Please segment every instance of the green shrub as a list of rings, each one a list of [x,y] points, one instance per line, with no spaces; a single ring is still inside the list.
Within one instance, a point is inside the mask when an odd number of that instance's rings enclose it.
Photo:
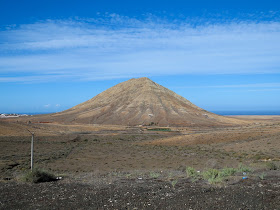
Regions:
[[[200,174],[192,167],[187,167],[186,170],[187,176],[193,179],[193,180],[197,180],[199,178]]]
[[[264,172],[263,173],[259,175],[259,178],[262,180],[264,180],[266,175]]]
[[[270,170],[277,170],[278,169],[277,165],[273,162],[269,162],[268,161],[267,166],[269,169]]]
[[[160,175],[160,173],[154,172],[150,172],[150,177],[153,178],[158,178]]]
[[[24,175],[23,180],[27,182],[35,183],[46,182],[55,181],[57,180],[55,175],[51,174],[51,173],[41,169],[35,169],[33,170],[28,172]]]
[[[216,176],[218,177],[213,178],[215,177],[212,177],[207,180],[210,184],[214,184],[223,182],[224,178],[220,176]]]
[[[204,172],[203,173],[203,178],[207,180],[212,179],[214,179],[218,177],[218,176],[222,176],[220,175],[220,171],[216,169],[210,169]]]
[[[238,168],[227,168],[219,169],[221,170],[211,168],[207,170],[202,173],[201,174],[191,167],[187,167],[186,170],[187,176],[195,180],[200,179],[198,178],[203,177],[203,179],[208,181],[211,184],[219,183],[224,181],[226,177],[232,176],[236,174],[238,172],[247,172],[247,173],[252,171],[252,169],[247,166],[240,164]]]
[[[175,188],[176,183],[177,185],[178,180],[176,179],[177,180],[173,180],[171,183],[171,184],[174,190]]]
[[[240,164],[238,168],[238,172],[252,172],[252,169],[249,167],[242,164]]]
[[[204,172],[203,173],[203,178],[209,182],[211,184],[213,184],[221,182],[225,179],[224,178],[232,175],[236,173],[236,169],[232,168],[225,168],[221,170],[214,169],[210,169]]]
[[[221,175],[224,177],[231,176],[235,174],[238,170],[234,168],[225,168],[221,170]]]

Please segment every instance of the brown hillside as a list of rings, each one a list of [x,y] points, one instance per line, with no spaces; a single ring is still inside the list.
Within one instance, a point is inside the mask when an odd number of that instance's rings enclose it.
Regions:
[[[147,78],[140,78],[138,79],[131,79],[112,87],[89,100],[72,108],[59,113],[43,116],[41,120],[71,123],[102,124],[133,125],[146,125],[153,124],[161,126],[211,126],[229,124],[235,124],[238,120],[221,116],[211,113],[196,106],[189,101],[170,90],[158,84]]]

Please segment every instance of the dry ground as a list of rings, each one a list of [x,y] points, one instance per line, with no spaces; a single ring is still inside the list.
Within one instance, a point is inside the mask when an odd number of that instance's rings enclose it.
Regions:
[[[259,181],[251,180],[241,181],[238,183],[225,187],[215,187],[199,183],[192,183],[187,180],[180,180],[174,187],[168,182],[152,179],[139,180],[127,179],[120,179],[110,184],[102,185],[78,183],[76,182],[68,183],[64,181],[49,183],[44,183],[37,185],[33,185],[21,183],[11,183],[0,184],[0,209],[63,209],[67,210],[72,209],[166,209],[224,209],[250,209],[254,210],[261,209],[279,209],[280,203],[280,181],[275,179]]]
[[[94,195],[87,191],[83,192],[89,196],[93,196],[90,202],[95,203],[97,208],[116,208],[106,203],[113,197],[108,191],[109,187],[114,193],[128,191],[129,187],[140,192],[137,196],[121,201],[121,205],[116,205],[118,209],[124,209],[126,203],[134,203],[133,207],[148,208],[148,202],[150,198],[154,201],[150,204],[154,210],[157,202],[159,210],[161,205],[167,207],[168,202],[160,197],[150,197],[150,193],[154,191],[163,197],[170,194],[172,198],[178,198],[178,206],[175,205],[175,200],[169,203],[169,209],[186,206],[195,209],[200,209],[204,206],[199,202],[199,194],[203,197],[212,196],[214,200],[205,202],[204,207],[210,204],[228,208],[230,203],[226,204],[226,199],[235,199],[237,204],[233,207],[247,208],[245,204],[237,202],[242,193],[249,192],[247,207],[251,209],[271,209],[280,207],[277,202],[280,198],[279,189],[280,171],[269,171],[269,162],[280,166],[280,117],[276,116],[249,117],[237,116],[240,118],[248,120],[248,124],[234,127],[216,127],[212,128],[202,127],[175,127],[159,130],[155,127],[134,127],[116,126],[82,125],[78,124],[72,125],[45,123],[36,123],[28,124],[12,119],[0,120],[0,167],[1,189],[0,209],[27,207],[32,208],[44,208],[38,203],[34,205],[27,201],[27,197],[22,196],[24,206],[16,202],[13,207],[7,200],[7,196],[16,193],[15,190],[25,189],[40,190],[33,185],[17,183],[20,176],[29,169],[30,155],[30,135],[27,129],[35,133],[35,143],[34,158],[36,167],[47,169],[64,177],[64,181],[51,184],[42,185],[42,189],[46,186],[68,191],[84,184],[86,189],[90,188],[95,192],[103,192],[99,195]],[[200,171],[211,168],[237,167],[241,163],[245,164],[256,170],[244,186],[240,176],[235,177],[233,181],[229,181],[226,185],[231,187],[235,193],[219,200],[216,196],[221,196],[227,192],[226,188],[213,188],[212,194],[201,193],[209,188],[208,184],[194,183],[195,200],[191,206],[191,201],[186,203],[181,197],[181,193],[191,199],[190,189],[191,181],[186,177],[185,170],[186,166],[191,166]],[[260,173],[267,173],[266,182],[257,179]],[[171,184],[171,180],[178,180],[178,191],[173,189]],[[144,202],[135,203],[138,198],[139,195]],[[142,178],[144,183],[140,186],[138,178]],[[152,179],[155,173],[160,174],[156,179]],[[265,204],[264,200],[270,198],[270,203]],[[61,201],[53,201],[54,207]],[[258,203],[252,201],[260,196]],[[269,194],[262,194],[262,189]],[[265,190],[273,190],[271,194]],[[90,206],[83,206],[80,208],[87,208]],[[263,187],[258,187],[260,183]],[[145,197],[146,192],[149,196]],[[69,196],[73,196],[70,192]]]

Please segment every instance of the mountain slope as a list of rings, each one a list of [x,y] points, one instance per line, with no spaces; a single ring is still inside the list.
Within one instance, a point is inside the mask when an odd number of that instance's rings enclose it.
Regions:
[[[131,79],[106,90],[93,98],[72,108],[59,113],[52,114],[51,116],[54,121],[70,123],[103,124],[136,125],[146,125],[153,124],[161,126],[189,126],[200,125],[209,126],[235,123],[236,120],[211,113],[196,106],[189,101],[170,90],[158,84],[147,78],[141,78],[137,79]]]

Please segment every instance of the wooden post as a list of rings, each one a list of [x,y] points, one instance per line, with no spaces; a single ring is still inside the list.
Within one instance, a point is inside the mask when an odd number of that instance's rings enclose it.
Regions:
[[[33,169],[33,154],[34,148],[33,150],[34,146],[34,133],[32,133],[31,147],[31,172]]]
[[[31,142],[31,172],[33,169],[33,158],[34,144],[34,132],[32,132],[28,130],[31,134],[32,135]]]

